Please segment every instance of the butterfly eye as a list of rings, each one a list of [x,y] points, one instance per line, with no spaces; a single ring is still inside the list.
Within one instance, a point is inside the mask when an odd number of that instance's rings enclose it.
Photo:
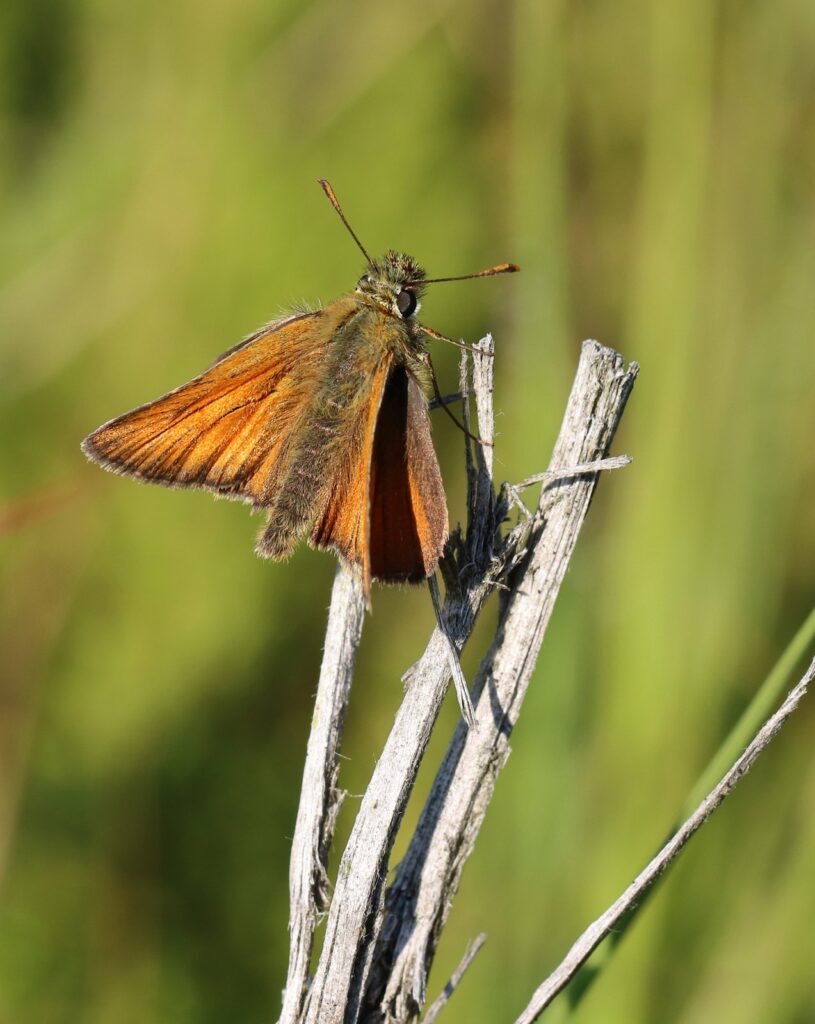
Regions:
[[[402,290],[397,297],[396,304],[398,309],[402,317],[410,317],[416,310],[418,304],[416,294],[408,290]]]

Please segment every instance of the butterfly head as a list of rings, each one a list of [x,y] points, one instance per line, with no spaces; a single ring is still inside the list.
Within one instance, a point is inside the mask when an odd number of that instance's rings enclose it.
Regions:
[[[370,266],[357,283],[357,292],[370,298],[378,307],[391,314],[403,319],[410,319],[418,310],[424,280],[426,273],[411,256],[390,250],[379,261],[371,261]]]
[[[356,291],[385,312],[406,320],[414,316],[419,307],[419,299],[427,284],[471,279],[515,272],[520,269],[516,264],[502,263],[476,273],[459,276],[428,279],[425,272],[411,256],[390,250],[378,261],[372,260],[346,218],[329,182],[319,178],[319,183],[343,223],[367,261],[368,269],[358,282]]]

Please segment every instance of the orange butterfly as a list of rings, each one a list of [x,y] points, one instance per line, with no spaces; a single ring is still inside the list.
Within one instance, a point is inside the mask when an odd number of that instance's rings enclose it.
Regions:
[[[366,597],[373,579],[385,582],[420,582],[433,573],[447,537],[448,523],[444,490],[432,440],[423,383],[428,376],[439,394],[423,335],[449,340],[414,320],[425,284],[464,278],[429,279],[411,256],[389,251],[380,261],[372,261],[347,221],[328,182],[320,180],[321,186],[367,260],[368,269],[353,292],[318,310],[284,317],[267,325],[221,356],[207,371],[164,396],[104,424],[82,441],[84,454],[107,469],[168,486],[206,489],[266,510],[268,519],[256,546],[260,556],[285,559],[305,532],[314,546],[331,549],[360,572]],[[514,272],[518,266],[503,263],[467,278]]]

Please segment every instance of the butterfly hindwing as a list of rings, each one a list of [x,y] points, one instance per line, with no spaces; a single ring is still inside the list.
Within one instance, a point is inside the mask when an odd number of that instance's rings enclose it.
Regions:
[[[421,388],[401,364],[385,363],[378,370],[371,407],[373,418],[359,424],[360,440],[353,463],[345,466],[333,483],[325,510],[313,530],[312,541],[316,546],[333,548],[349,562],[360,567],[366,594],[372,578],[385,582],[419,582],[432,572],[442,551],[447,534],[446,505],[441,477],[432,443],[426,403]]]
[[[397,367],[390,376],[378,419],[372,460],[370,506],[370,557],[372,578],[387,582],[420,582],[433,571],[442,552],[448,531],[446,504],[441,476],[431,437],[426,401],[418,383],[403,367]]]

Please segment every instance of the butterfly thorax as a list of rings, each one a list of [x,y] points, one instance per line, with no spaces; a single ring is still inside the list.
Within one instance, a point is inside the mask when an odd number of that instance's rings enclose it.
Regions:
[[[365,297],[369,302],[388,314],[404,320],[409,320],[418,309],[418,302],[423,290],[422,282],[426,276],[425,270],[409,255],[390,250],[380,259],[373,262],[357,284],[357,292]]]

